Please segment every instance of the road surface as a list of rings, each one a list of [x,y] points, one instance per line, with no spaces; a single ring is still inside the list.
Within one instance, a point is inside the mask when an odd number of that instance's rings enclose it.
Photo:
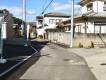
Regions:
[[[48,43],[50,44],[48,44],[42,48],[40,49],[41,53],[41,56],[39,60],[28,69],[26,71],[20,78],[19,80],[96,80],[95,76],[92,74],[86,63],[84,59],[77,55],[71,52],[71,50],[69,53],[67,49],[60,47],[56,45],[52,44]]]

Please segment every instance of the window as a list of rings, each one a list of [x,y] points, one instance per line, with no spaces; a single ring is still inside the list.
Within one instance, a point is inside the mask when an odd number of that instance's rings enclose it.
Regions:
[[[49,19],[49,24],[54,24],[55,23],[55,19]]]
[[[92,9],[92,4],[88,4],[90,5],[87,5],[87,11],[91,11]]]
[[[38,20],[38,24],[40,25],[44,22],[42,20]]]
[[[106,11],[106,2],[104,2],[104,5],[103,10]]]

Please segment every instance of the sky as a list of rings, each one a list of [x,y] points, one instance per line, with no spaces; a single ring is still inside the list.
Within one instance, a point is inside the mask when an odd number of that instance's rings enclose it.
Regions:
[[[48,5],[51,0],[26,0],[27,8],[27,21],[35,21],[36,17],[36,16],[41,15],[42,12],[44,8]],[[0,9],[5,9],[10,10],[8,11],[14,15],[14,16],[22,19],[22,0],[0,0]],[[54,0],[47,10],[46,9],[45,13],[52,12],[62,12],[68,14],[72,15],[71,14],[71,0]],[[75,2],[75,14],[79,14],[80,12],[80,5],[79,7],[78,2],[81,0],[74,0]]]

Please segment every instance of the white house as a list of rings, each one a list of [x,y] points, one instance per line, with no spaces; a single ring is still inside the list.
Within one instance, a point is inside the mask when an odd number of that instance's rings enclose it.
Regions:
[[[55,13],[48,13],[44,15],[44,24],[46,25],[45,28],[47,29],[56,28],[57,23],[60,22],[65,21],[71,18],[70,17],[70,16],[63,13],[59,13],[53,12]]]
[[[38,35],[43,35],[45,33],[45,29],[52,29],[56,28],[57,23],[60,22],[67,20],[71,17],[70,16],[63,13],[51,12],[53,13],[48,13],[43,15],[45,16],[38,16],[36,17],[37,31]]]
[[[36,19],[36,26],[37,36],[38,36],[42,35],[43,37],[44,33],[43,22],[43,16],[37,16]]]
[[[79,4],[81,5],[81,9],[82,11],[81,11],[81,14],[78,14],[78,15],[74,15],[74,27],[73,27],[74,29],[73,30],[74,30],[74,36],[73,36],[73,47],[77,47],[80,46],[81,47],[83,46],[83,47],[95,47],[95,46],[99,46],[99,47],[106,47],[106,0],[81,0]],[[61,29],[65,29],[63,31],[67,31],[62,33],[63,34],[58,36],[58,37],[56,37],[57,35],[54,34],[57,34],[57,33],[60,34],[60,32],[53,32],[52,31],[51,32],[50,31],[48,33],[51,34],[49,35],[49,38],[52,38],[50,40],[54,40],[56,41],[59,42],[58,40],[60,40],[60,42],[64,43],[65,40],[63,42],[61,40],[63,40],[64,39],[64,37],[67,37],[63,35],[67,33],[68,34],[68,32],[71,32],[71,25],[70,25],[71,20],[70,19],[62,22],[63,22],[58,24],[58,26],[57,27]],[[68,40],[71,41],[70,37],[68,37],[69,39]],[[60,39],[58,39],[58,37],[60,36]],[[52,35],[52,37],[50,35]],[[56,40],[55,38],[57,38]],[[48,21],[48,20],[45,20]],[[70,36],[70,33],[69,33]],[[63,36],[64,36],[64,37]],[[63,39],[62,39],[63,38]],[[67,39],[67,38],[66,38]],[[68,42],[68,41],[67,41]]]
[[[76,32],[87,33],[100,33],[105,34],[106,32],[106,1],[104,0],[81,0],[80,4],[82,8],[82,14],[78,16],[75,16],[75,23],[76,29],[75,27]]]

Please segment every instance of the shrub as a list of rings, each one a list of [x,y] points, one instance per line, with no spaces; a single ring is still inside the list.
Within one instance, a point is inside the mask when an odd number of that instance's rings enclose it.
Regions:
[[[79,48],[83,48],[83,44],[82,46],[81,41],[78,46]]]
[[[94,44],[91,40],[91,48],[94,48]]]

